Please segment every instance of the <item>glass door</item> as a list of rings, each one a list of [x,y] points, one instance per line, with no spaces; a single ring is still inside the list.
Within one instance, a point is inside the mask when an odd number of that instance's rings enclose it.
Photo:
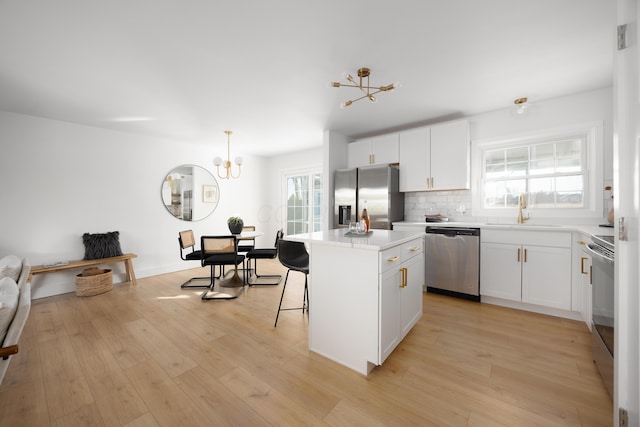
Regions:
[[[285,175],[286,187],[286,207],[285,230],[286,235],[305,233],[321,230],[322,177],[319,171],[309,171],[293,174]]]

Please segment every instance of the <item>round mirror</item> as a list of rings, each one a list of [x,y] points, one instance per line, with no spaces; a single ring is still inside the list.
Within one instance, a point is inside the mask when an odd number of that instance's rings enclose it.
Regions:
[[[210,215],[217,207],[219,196],[219,188],[216,179],[208,170],[196,165],[181,165],[170,171],[166,176],[162,184],[161,195],[164,206],[171,215],[179,219],[187,221],[199,221]]]

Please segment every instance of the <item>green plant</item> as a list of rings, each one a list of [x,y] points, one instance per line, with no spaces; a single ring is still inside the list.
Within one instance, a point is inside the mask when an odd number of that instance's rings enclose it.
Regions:
[[[242,218],[235,216],[231,216],[233,217],[229,217],[227,221],[227,224],[231,226],[234,225],[240,224],[244,224]]]

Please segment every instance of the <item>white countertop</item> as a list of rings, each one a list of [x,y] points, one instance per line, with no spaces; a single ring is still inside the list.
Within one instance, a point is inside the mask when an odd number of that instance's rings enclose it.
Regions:
[[[486,229],[504,229],[529,231],[553,231],[580,232],[587,235],[614,235],[614,228],[606,227],[601,227],[591,224],[582,224],[560,225],[527,223],[523,224],[508,224],[469,222],[421,222],[402,221],[398,222],[394,222],[393,225],[404,225],[420,227],[432,226],[437,227],[468,227]]]
[[[408,231],[372,230],[370,234],[365,237],[345,237],[348,229],[343,228],[304,234],[288,235],[283,238],[287,240],[298,241],[313,244],[320,244],[333,246],[350,247],[361,249],[370,250],[381,251],[424,236],[424,230]]]

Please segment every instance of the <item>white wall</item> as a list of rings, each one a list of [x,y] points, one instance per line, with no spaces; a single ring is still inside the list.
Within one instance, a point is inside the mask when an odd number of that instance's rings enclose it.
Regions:
[[[242,152],[239,143],[232,147],[233,153],[245,157],[241,179],[220,181],[220,203],[212,215],[200,222],[184,222],[173,217],[165,210],[161,197],[161,186],[165,176],[172,168],[181,164],[195,164],[213,170],[213,157],[226,153],[226,141],[223,137],[209,145],[190,144],[112,131],[0,111],[0,173],[2,208],[0,212],[2,235],[0,242],[0,257],[12,253],[26,258],[34,265],[60,260],[82,259],[84,252],[81,234],[119,230],[122,251],[138,253],[134,266],[137,278],[198,266],[180,260],[177,238],[180,230],[193,229],[197,237],[206,234],[227,233],[226,218],[238,214],[249,224],[255,224],[259,230],[267,228],[269,221],[262,213],[269,195],[262,190],[266,171],[266,160]],[[74,272],[44,274],[34,278],[33,298],[74,291]],[[125,279],[121,266],[113,266],[115,283]],[[270,235],[257,240],[258,246],[272,241]]]
[[[570,125],[603,121],[604,125],[604,151],[597,160],[604,165],[604,179],[597,183],[597,188],[602,188],[602,197],[610,195],[604,191],[604,186],[613,184],[613,92],[611,87],[598,90],[536,102],[525,116],[514,117],[508,108],[469,117],[472,146],[480,140],[500,139],[515,136],[519,136]],[[432,208],[453,220],[471,220],[486,221],[488,218],[475,216],[471,205],[474,183],[471,190],[431,192],[414,192],[405,194],[405,218],[410,221],[423,220],[425,212]],[[466,211],[463,215],[455,209],[461,204],[465,204]],[[471,169],[480,166],[472,162]],[[602,218],[594,218],[596,222]]]

